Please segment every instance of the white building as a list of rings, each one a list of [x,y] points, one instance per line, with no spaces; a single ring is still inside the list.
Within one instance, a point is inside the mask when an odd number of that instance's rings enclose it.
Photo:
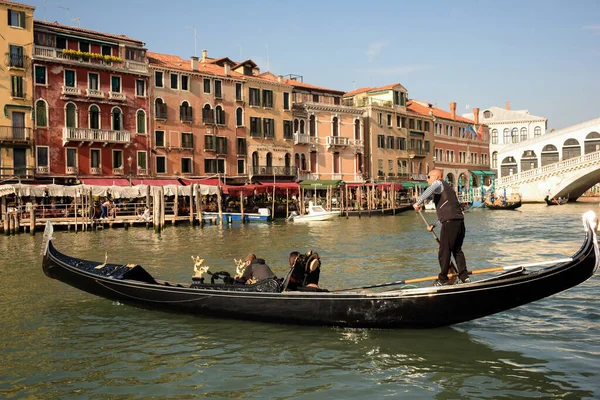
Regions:
[[[547,125],[547,118],[531,115],[528,110],[510,110],[510,105],[507,101],[505,108],[495,107],[484,108],[479,113],[479,121],[489,126],[490,138],[490,150],[491,168],[497,171],[499,178],[499,172],[498,154],[502,153],[506,146],[525,141],[529,139],[541,136],[546,133]],[[473,113],[463,114],[463,118],[474,119]]]

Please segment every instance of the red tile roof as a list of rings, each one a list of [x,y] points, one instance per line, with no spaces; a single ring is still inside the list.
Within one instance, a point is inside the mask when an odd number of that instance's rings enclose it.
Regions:
[[[106,33],[102,32],[92,31],[88,29],[78,28],[74,26],[62,25],[57,22],[34,21],[36,25],[49,26],[47,27],[57,28],[94,35],[102,36],[113,39],[125,40],[130,42],[134,42],[142,46],[144,46],[145,43],[140,40],[134,39],[124,35],[115,35],[111,33]]]
[[[7,0],[0,0],[0,4],[5,4],[9,6],[16,6],[33,10],[35,10],[35,7],[27,4],[20,3]]]
[[[347,92],[344,96],[344,97],[348,97],[356,95],[361,93],[370,91],[372,89],[369,87],[365,87],[357,89],[356,89],[350,92]]]
[[[390,84],[383,86],[374,88],[368,87],[359,88],[345,94],[344,97],[349,97],[362,93],[366,92],[371,93],[393,89],[396,86],[401,84],[399,83],[392,83],[394,84]]]
[[[194,71],[191,66],[191,60],[187,59],[187,60],[177,56],[152,52],[147,52],[147,57],[150,65],[161,68],[200,73],[219,76],[226,77],[224,67],[212,62],[204,63],[200,60],[198,62],[198,70]],[[237,78],[244,78],[243,74],[230,70],[230,77]]]
[[[314,85],[303,82],[296,79],[282,78],[281,83],[289,85],[294,87],[312,90],[327,92],[335,94],[343,95],[344,92],[339,90],[331,89]],[[279,76],[267,71],[258,75],[258,77],[274,82],[279,82]]]
[[[415,101],[410,100],[407,104],[407,109],[415,112],[422,115],[430,115],[430,108],[423,105]],[[436,107],[432,107],[434,117],[450,120],[453,120],[450,112],[440,109]],[[458,115],[455,115],[454,121],[462,122],[467,123],[475,123],[474,120],[468,119]]]

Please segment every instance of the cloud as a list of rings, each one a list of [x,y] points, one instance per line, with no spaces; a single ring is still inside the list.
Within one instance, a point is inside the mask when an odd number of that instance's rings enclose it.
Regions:
[[[369,43],[367,52],[366,53],[370,63],[374,58],[374,57],[380,53],[383,49],[383,48],[389,44],[389,41],[385,40],[379,40],[381,41],[377,41]]]
[[[402,66],[398,66],[375,68],[371,68],[363,70],[359,70],[359,72],[365,72],[378,74],[385,75],[392,75],[403,74],[420,71],[427,70],[435,68],[430,65],[404,65]]]

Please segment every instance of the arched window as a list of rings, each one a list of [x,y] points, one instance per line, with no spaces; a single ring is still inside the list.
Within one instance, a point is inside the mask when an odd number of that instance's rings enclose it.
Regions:
[[[492,117],[492,113],[488,110],[485,110],[483,113],[484,118],[487,119]]]
[[[301,159],[301,164],[300,169],[304,171],[308,170],[307,169],[306,157],[304,153],[302,153],[300,157]]]
[[[221,125],[225,125],[225,113],[222,107],[221,106],[217,106],[215,110],[216,122],[216,124]]]
[[[295,153],[294,160],[295,166],[300,169],[300,157],[299,153]]]
[[[158,119],[167,119],[167,105],[163,101],[161,98],[157,98],[156,100],[155,98],[155,117]]]
[[[137,127],[136,132],[139,134],[146,134],[146,114],[144,110],[138,110],[137,113],[136,117]]]
[[[180,120],[184,122],[193,122],[193,112],[192,108],[187,101],[183,101],[180,106]]]
[[[549,144],[545,146],[544,146],[541,153],[541,166],[543,166],[558,162],[559,162],[559,154],[558,150],[555,145]]]
[[[300,120],[300,134],[304,134],[305,132],[305,122],[304,120]]]
[[[492,132],[492,144],[498,144],[498,131],[497,129],[493,129]]]
[[[236,110],[236,126],[238,126],[239,127],[244,125],[243,120],[243,109],[240,107],[239,106]]]
[[[524,127],[522,127],[520,132],[521,138],[520,136],[520,141],[524,141],[527,140],[528,136],[527,129]]]
[[[360,120],[358,119],[356,119],[354,125],[354,136],[355,140],[360,140]]]
[[[288,153],[286,153],[284,157],[285,167],[288,168],[291,166],[291,155]]]
[[[266,155],[266,166],[268,167],[272,167],[272,153],[268,152]]]
[[[600,151],[600,133],[593,131],[595,132],[590,132],[586,137],[584,141],[584,153],[586,154],[594,152]]]
[[[115,106],[112,110],[111,114],[112,124],[112,130],[119,131],[123,130],[123,115],[121,109]]]
[[[315,117],[314,115],[310,115],[309,120],[309,135],[312,136],[316,136],[316,124]]]
[[[293,129],[294,133],[297,133],[299,128],[299,121],[298,119],[294,119],[293,125]]]
[[[534,133],[534,137],[536,137],[541,136],[542,132],[541,133],[541,129],[538,125],[536,128],[535,126]]]
[[[494,169],[497,169],[498,154],[497,152],[493,152],[492,155],[492,166],[490,166]]]
[[[506,127],[503,131],[503,144],[509,144],[510,142],[510,130],[507,128]]]
[[[66,115],[65,120],[65,126],[69,128],[76,128],[77,126],[77,109],[74,103],[68,103],[65,108]]]
[[[569,158],[579,157],[581,154],[581,150],[579,142],[575,139],[570,138],[565,141],[562,150],[562,160],[571,159]]]
[[[100,118],[100,110],[98,106],[96,105],[91,105],[89,109],[89,128],[92,129],[101,129]]]
[[[202,117],[203,123],[207,124],[211,124],[214,123],[214,113],[209,104],[207,104],[203,107],[202,112]]]
[[[256,151],[252,153],[252,164],[254,172],[255,173],[259,172],[258,171],[259,161],[259,157],[257,152]]]
[[[47,105],[45,101],[40,99],[36,102],[35,113],[35,118],[36,126],[39,127],[47,127],[48,125],[47,110]]]
[[[512,175],[518,173],[517,167],[517,163],[514,157],[509,156],[503,159],[502,162],[501,166],[500,177],[503,177]]]
[[[517,128],[513,128],[511,132],[511,135],[512,143],[517,143],[518,141],[518,130]]]
[[[332,122],[332,136],[338,136],[338,117],[333,117]]]
[[[537,168],[538,166],[538,162],[536,153],[532,150],[525,150],[522,155],[521,158],[521,172]]]

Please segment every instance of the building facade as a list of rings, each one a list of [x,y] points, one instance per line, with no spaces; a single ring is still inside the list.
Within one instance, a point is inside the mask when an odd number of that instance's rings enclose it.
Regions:
[[[443,170],[445,180],[449,182],[459,193],[466,193],[470,189],[483,186],[489,186],[494,175],[489,169],[489,129],[485,124],[480,124],[477,118],[473,120],[456,115],[456,102],[450,102],[450,112],[432,106],[431,104],[416,100],[411,100],[408,106],[409,110],[424,115],[433,116],[434,149],[433,154],[433,164],[435,168]],[[478,109],[474,109],[477,116]]]
[[[345,92],[328,89],[305,83],[299,76],[286,80],[293,88],[293,100],[294,164],[298,169],[298,180],[343,180],[348,183],[357,182],[363,182],[364,148],[364,127],[362,121],[363,109],[342,105],[342,99]]]
[[[115,35],[52,23],[34,21],[33,67],[34,94],[36,178],[40,180],[51,179],[58,183],[73,183],[82,178],[103,177],[111,178],[141,176],[148,176],[149,131],[148,126],[149,107],[148,94],[149,75],[144,43],[121,35]]]
[[[33,35],[33,19],[34,7],[9,1],[0,1],[0,18],[7,23],[0,24],[0,36],[3,40],[4,66],[0,75],[0,100],[2,104],[3,112],[0,116],[0,183],[5,182],[34,179],[34,161],[32,103],[33,94],[31,74],[32,66],[31,62]]]

